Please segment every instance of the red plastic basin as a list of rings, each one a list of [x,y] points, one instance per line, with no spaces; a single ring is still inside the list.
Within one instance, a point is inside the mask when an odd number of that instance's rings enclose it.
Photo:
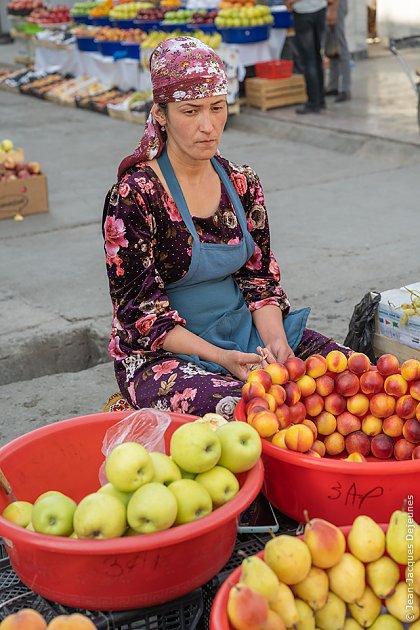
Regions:
[[[253,469],[238,476],[241,488],[238,494],[227,504],[200,520],[154,534],[106,540],[83,540],[45,535],[23,529],[0,517],[0,534],[3,538],[14,570],[25,585],[42,596],[65,605],[95,610],[118,610],[146,607],[166,602],[186,594],[206,582],[219,572],[229,558],[234,548],[237,532],[237,516],[251,503],[261,488],[263,477],[263,466],[260,460]],[[69,495],[76,501],[99,488],[98,471],[103,459],[101,448],[105,431],[131,412],[96,414],[58,422],[38,429],[14,440],[0,449],[0,466],[9,480],[18,499],[33,501],[45,490],[59,490]],[[177,426],[196,418],[187,415],[170,414],[172,421],[165,434],[166,445]],[[4,493],[0,492],[0,513],[8,502]]]
[[[265,471],[264,476],[263,492],[270,502],[284,514],[298,521],[304,521],[304,510],[308,511],[310,518],[321,517],[339,526],[351,523],[358,515],[365,514],[370,516],[377,522],[388,522],[392,512],[397,509],[401,509],[404,501],[410,496],[416,497],[419,493],[420,460],[402,461],[372,459],[366,462],[348,462],[332,457],[316,458],[277,447],[267,440],[262,439],[263,450],[262,457]],[[236,420],[245,421],[243,400],[236,407],[234,416]],[[420,500],[415,500],[413,518],[420,521]]]

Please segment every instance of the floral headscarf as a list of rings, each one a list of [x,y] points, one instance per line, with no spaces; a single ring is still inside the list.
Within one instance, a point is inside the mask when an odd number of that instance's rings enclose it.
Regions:
[[[227,94],[227,80],[223,63],[214,50],[196,38],[183,36],[164,41],[157,46],[151,55],[150,66],[153,95],[153,102],[158,103],[164,103],[196,99]],[[151,112],[146,123],[143,135],[134,153],[124,159],[121,163],[118,170],[119,180],[126,170],[140,161],[147,161],[159,156],[166,141],[166,133],[155,120]]]

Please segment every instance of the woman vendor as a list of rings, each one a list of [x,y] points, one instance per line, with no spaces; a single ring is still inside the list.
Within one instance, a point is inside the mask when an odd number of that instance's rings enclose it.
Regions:
[[[107,271],[114,313],[109,351],[114,360],[116,376],[121,392],[133,408],[147,407],[201,415],[212,410],[229,418],[251,368],[314,352],[327,353],[338,346],[326,337],[304,328],[310,309],[291,312],[288,299],[280,284],[280,270],[270,247],[269,228],[260,179],[249,166],[236,166],[217,152],[227,117],[227,81],[222,61],[213,50],[195,38],[177,37],[160,43],[152,54],[150,64],[154,103],[142,137],[136,151],[121,162],[117,181],[106,197],[103,222]]]

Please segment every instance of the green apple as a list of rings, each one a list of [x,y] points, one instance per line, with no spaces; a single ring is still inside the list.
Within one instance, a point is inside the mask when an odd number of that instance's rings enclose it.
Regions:
[[[18,500],[11,503],[6,506],[2,513],[2,517],[18,526],[26,528],[31,521],[32,516],[33,504],[29,502],[25,501],[20,501]]]
[[[123,492],[134,492],[142,485],[151,481],[154,474],[154,469],[152,461],[148,452],[143,446],[135,442],[125,442],[116,446],[107,457],[105,466],[105,470],[108,481],[112,483],[117,489]]]
[[[38,496],[34,504],[38,502],[41,498],[42,499],[47,496],[54,495],[67,496],[62,493],[62,492],[54,490],[51,490],[47,491]]]
[[[102,492],[97,492],[85,496],[79,503],[74,514],[74,530],[79,539],[102,539],[115,538],[123,535],[127,527],[126,516],[126,509],[121,500],[110,494]]]
[[[8,139],[4,139],[1,143],[2,150],[5,152],[8,152],[14,149],[14,144],[12,140]]]
[[[181,473],[181,478],[190,479],[195,479],[196,475],[196,473],[192,473],[184,470],[181,468],[179,468]]]
[[[175,525],[178,525],[191,522],[203,517],[212,512],[212,499],[205,487],[194,480],[188,479],[182,479],[172,483],[168,487],[175,497],[177,504],[177,513]]]
[[[194,480],[204,486],[211,496],[213,507],[218,507],[230,501],[239,491],[239,483],[236,477],[231,471],[224,467],[220,466],[216,466],[208,471],[198,474]]]
[[[172,460],[170,456],[160,452],[151,452],[150,456],[152,460],[154,469],[154,475],[152,481],[168,485],[176,480],[181,479],[181,472],[176,463]]]
[[[46,534],[60,536],[69,536],[73,531],[73,517],[77,504],[69,497],[59,492],[55,493],[53,492],[40,498],[38,498],[33,507],[32,514],[32,523],[35,531]]]
[[[178,466],[186,471],[193,473],[199,473],[207,471],[217,464],[221,453],[221,445],[216,433],[208,425],[194,422],[189,422],[178,427],[172,435],[170,443],[170,454]]]
[[[232,421],[218,428],[216,433],[221,444],[221,455],[218,464],[227,468],[234,473],[240,473],[251,469],[256,463],[260,457],[262,449],[261,439],[257,431],[248,423]]]
[[[169,528],[174,524],[177,513],[177,502],[173,493],[162,483],[153,482],[144,485],[135,491],[128,504],[127,509],[127,519],[129,526],[139,533],[146,534],[165,530]]]
[[[123,492],[119,490],[111,483],[107,483],[98,490],[98,492],[109,494],[115,497],[121,501],[126,508],[132,495],[132,493]]]

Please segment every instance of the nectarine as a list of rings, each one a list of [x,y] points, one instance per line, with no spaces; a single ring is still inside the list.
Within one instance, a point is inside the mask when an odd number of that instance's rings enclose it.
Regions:
[[[60,615],[51,620],[48,626],[48,630],[95,630],[96,628],[95,624],[87,617],[78,613],[74,613],[69,615]]]
[[[335,384],[334,380],[330,375],[324,374],[316,379],[316,392],[320,395],[324,397],[328,396],[330,394],[334,391]]]
[[[380,418],[384,418],[389,416],[393,414],[395,410],[395,406],[396,402],[394,398],[383,392],[373,395],[370,401],[369,408],[371,414],[375,416]]]
[[[308,415],[312,417],[316,417],[323,411],[324,405],[324,398],[315,392],[314,394],[306,397],[303,401]]]
[[[343,452],[345,448],[345,437],[336,431],[325,437],[324,442],[325,447],[326,451],[326,454],[333,456],[333,455],[337,455]]]
[[[306,372],[306,366],[305,362],[301,359],[297,357],[290,357],[285,361],[284,365],[288,371],[290,381],[295,381],[302,377]]]
[[[335,391],[343,396],[348,397],[355,395],[359,390],[359,379],[355,374],[348,370],[346,370],[336,376],[335,383]]]
[[[377,364],[377,368],[381,375],[385,377],[399,372],[399,363],[398,359],[395,355],[389,354],[385,354],[378,358]]]
[[[327,364],[326,360],[323,356],[318,354],[315,354],[308,357],[305,362],[306,366],[306,374],[316,379],[322,376],[326,373],[327,369]]]
[[[408,388],[408,384],[401,374],[393,374],[385,378],[384,389],[387,394],[396,397],[400,397],[406,394]]]
[[[46,630],[47,624],[43,616],[36,610],[29,608],[23,608],[23,609],[4,618],[0,625],[1,625],[2,630]]]
[[[405,419],[409,419],[415,417],[416,411],[417,401],[409,395],[404,395],[397,399],[395,409],[395,413],[401,418]]]
[[[371,370],[366,372],[360,376],[360,388],[363,393],[368,395],[373,394],[379,393],[383,391],[384,379],[382,375],[376,370]]]
[[[365,457],[369,454],[370,450],[370,439],[366,434],[361,431],[356,431],[346,436],[345,441],[345,447],[348,453],[350,454],[355,452],[359,453]]]
[[[300,390],[303,397],[309,396],[315,392],[316,388],[316,383],[315,379],[310,376],[306,374],[296,381],[296,383]]]
[[[290,420],[292,424],[299,424],[305,419],[306,415],[306,408],[302,401],[299,401],[294,405],[289,406],[290,416]]]
[[[401,366],[401,374],[406,381],[414,381],[420,378],[420,362],[416,359],[407,359]]]
[[[251,371],[248,376],[247,381],[249,383],[256,382],[261,384],[264,388],[265,392],[268,392],[272,384],[272,379],[269,373],[264,369],[259,368]]]
[[[318,433],[325,436],[333,433],[336,429],[336,417],[332,414],[324,410],[314,419],[315,424],[317,428]]]
[[[362,417],[368,412],[370,403],[369,399],[364,393],[358,393],[353,396],[347,398],[347,410],[354,415]]]
[[[254,428],[258,432],[260,436],[264,438],[273,436],[279,429],[279,423],[277,417],[274,412],[265,410],[256,414],[253,418],[251,424]]]
[[[367,355],[363,353],[353,352],[355,353],[350,354],[348,358],[347,363],[348,369],[356,375],[360,375],[364,373],[369,371],[371,364],[369,359]]]
[[[394,414],[389,416],[383,420],[382,429],[383,433],[391,437],[401,437],[402,433],[404,422],[398,415]]]
[[[344,371],[347,367],[347,359],[346,355],[342,352],[338,350],[333,350],[328,353],[326,357],[327,369],[331,372],[336,373],[340,373]]]
[[[289,374],[286,367],[282,364],[278,363],[272,363],[267,365],[264,369],[271,377],[273,384],[278,385],[282,385],[286,383],[289,379]]]
[[[394,456],[396,460],[401,461],[413,459],[412,454],[416,447],[413,443],[411,443],[404,438],[400,438],[394,445]]]
[[[291,450],[297,451],[302,453],[308,451],[312,447],[314,440],[314,436],[312,431],[309,427],[302,424],[298,424],[296,425],[292,425],[287,428],[285,436],[285,443],[287,448]]]

